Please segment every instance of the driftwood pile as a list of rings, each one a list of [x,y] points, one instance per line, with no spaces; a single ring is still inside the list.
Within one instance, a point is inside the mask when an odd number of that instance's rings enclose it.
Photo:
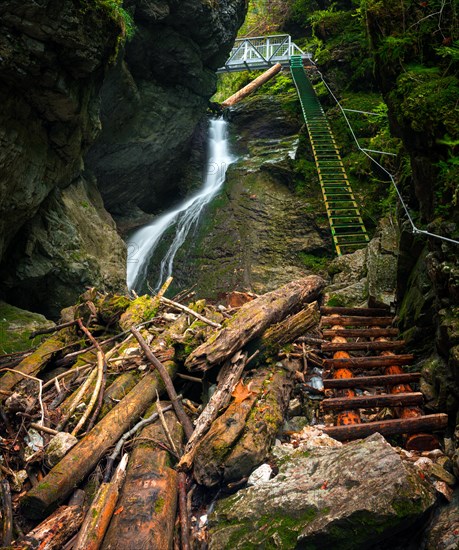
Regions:
[[[213,306],[200,299],[188,304],[193,293],[183,293],[170,300],[164,297],[169,280],[157,295],[131,298],[98,294],[94,289],[88,291],[76,306],[63,311],[62,323],[49,331],[49,335],[35,350],[0,357],[0,413],[3,421],[0,433],[1,545],[17,549],[54,549],[199,548],[203,537],[191,510],[226,487],[237,486],[258,465],[265,460],[283,422],[296,372],[303,368],[302,345],[293,343],[317,325],[319,318],[317,302],[325,281],[312,275],[259,297],[240,294],[242,307]]]

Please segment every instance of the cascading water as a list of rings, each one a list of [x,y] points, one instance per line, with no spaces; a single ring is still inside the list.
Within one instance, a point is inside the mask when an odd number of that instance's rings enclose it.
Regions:
[[[227,132],[227,122],[222,119],[215,119],[210,121],[209,140],[208,165],[204,185],[198,193],[187,199],[172,211],[162,214],[149,224],[135,231],[128,239],[127,244],[129,253],[127,267],[127,284],[129,289],[139,289],[146,277],[150,261],[162,238],[168,230],[173,230],[174,234],[172,242],[160,264],[159,274],[155,290],[160,288],[164,280],[172,274],[174,259],[177,252],[184,242],[189,232],[198,221],[204,207],[212,200],[223,184],[228,166],[235,160],[228,151]]]

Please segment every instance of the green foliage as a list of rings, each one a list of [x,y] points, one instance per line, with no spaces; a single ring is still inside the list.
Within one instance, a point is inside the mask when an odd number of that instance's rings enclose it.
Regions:
[[[315,272],[323,272],[327,270],[328,265],[330,261],[330,258],[317,256],[300,251],[298,255],[304,266],[311,270]]]
[[[123,8],[123,0],[80,0],[82,7],[83,14],[92,9],[95,9],[101,12],[121,27],[121,33],[120,42],[130,38],[135,34],[135,24],[132,15],[127,10]]]

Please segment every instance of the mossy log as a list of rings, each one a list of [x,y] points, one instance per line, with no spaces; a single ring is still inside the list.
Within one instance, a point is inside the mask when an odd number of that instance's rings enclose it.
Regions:
[[[14,369],[28,375],[35,376],[49,363],[58,351],[72,340],[76,338],[72,328],[65,328],[44,341],[35,351],[21,361]],[[7,371],[0,379],[0,391],[5,392],[10,391],[16,384],[25,379],[21,375]]]
[[[37,526],[23,538],[11,547],[14,550],[30,550],[34,549],[49,550],[58,550],[63,548],[64,544],[72,535],[78,531],[84,519],[84,506],[85,492],[77,489],[68,506],[61,506],[48,518]]]
[[[156,391],[163,391],[164,387],[160,378],[156,372],[150,372],[131,390],[131,392],[120,402],[52,469],[38,485],[30,490],[21,501],[21,508],[25,516],[34,519],[43,517],[68,496],[75,486],[79,484],[92,470],[108,449],[117,442],[120,438],[156,398]],[[177,366],[172,362],[167,362],[165,366],[170,376],[174,376]]]
[[[113,516],[102,546],[103,550],[123,550],[129,548],[147,548],[153,550],[162,550],[172,547],[177,504],[177,473],[173,468],[173,460],[170,453],[159,445],[170,446],[161,423],[157,421],[141,431],[136,441],[128,466],[125,482],[119,498],[117,507],[120,512]],[[183,430],[173,411],[163,413],[169,433],[177,449],[181,449]],[[156,405],[148,411],[147,416],[154,413]],[[160,407],[166,406],[167,402],[161,402]]]
[[[194,456],[194,476],[198,483],[210,487],[222,481],[234,481],[249,475],[253,468],[265,460],[279,430],[282,426],[292,387],[293,372],[299,367],[299,363],[284,362],[284,366],[263,367],[254,372],[252,377],[245,380],[252,393],[241,402],[233,401],[222,415],[215,420],[209,431],[196,446]]]
[[[260,351],[261,356],[274,355],[280,350],[283,345],[292,342],[319,323],[320,319],[319,309],[317,302],[313,302],[297,313],[288,317],[282,321],[270,327],[264,332],[259,341],[255,343]]]
[[[306,303],[317,299],[325,284],[324,280],[317,276],[310,276],[294,281],[276,290],[261,296],[246,304],[230,319],[224,323],[224,327],[190,354],[185,364],[191,370],[206,370],[230,357],[250,341],[259,336],[270,326],[281,321],[287,316],[297,311]]]

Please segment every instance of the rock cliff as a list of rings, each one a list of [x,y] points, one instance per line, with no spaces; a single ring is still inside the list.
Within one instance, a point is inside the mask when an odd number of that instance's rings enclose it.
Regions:
[[[103,204],[100,189],[107,208],[118,213],[124,213],[130,204],[138,204],[151,211],[161,207],[178,193],[180,176],[184,174],[195,129],[204,112],[215,85],[215,70],[224,60],[245,14],[245,0],[226,0],[215,3],[198,0],[131,0],[124,3],[125,11],[116,4],[99,0],[32,1],[6,0],[0,4],[0,97],[3,107],[0,116],[0,273],[2,299],[56,317],[60,308],[73,302],[86,287],[96,285],[103,290],[123,290],[125,283],[126,248]],[[130,11],[136,27],[133,39],[122,49]],[[101,129],[101,120],[103,129],[100,140],[89,154],[87,164],[100,179],[96,184],[90,171],[85,170],[84,158]]]

